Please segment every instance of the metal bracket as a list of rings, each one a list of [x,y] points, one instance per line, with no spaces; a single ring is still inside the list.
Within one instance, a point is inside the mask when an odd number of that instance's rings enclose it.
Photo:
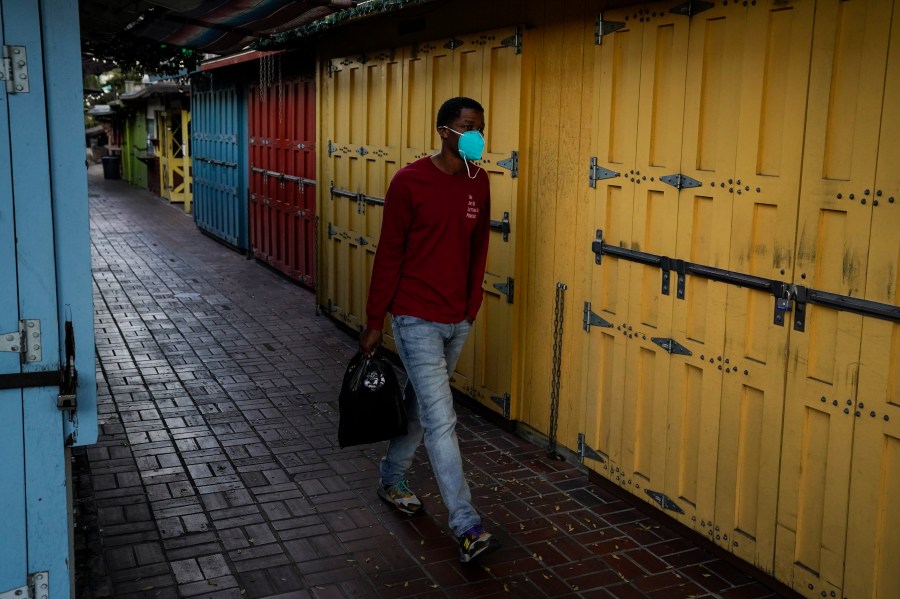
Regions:
[[[503,218],[499,221],[491,220],[490,226],[492,230],[494,230],[502,232],[504,242],[508,242],[511,231],[510,225],[509,212],[504,212]]]
[[[327,67],[328,77],[332,77],[334,73],[339,71],[341,69],[335,65],[333,61],[330,61]]]
[[[356,151],[360,156],[364,156],[368,154],[370,152],[363,147],[361,147],[356,150]]]
[[[591,311],[591,302],[585,300],[584,304],[583,319],[583,330],[589,333],[591,326],[597,326],[605,328],[612,328],[614,325]]]
[[[651,340],[665,350],[670,354],[675,354],[691,356],[692,352],[688,349],[673,339],[672,338],[652,337]]]
[[[660,256],[661,282],[661,293],[664,295],[670,295],[670,281],[671,259],[668,257]]]
[[[697,0],[689,0],[689,1],[679,5],[677,5],[670,9],[670,13],[682,15],[690,17],[712,8],[716,5],[712,2]]]
[[[601,180],[619,177],[621,173],[599,166],[596,157],[591,157],[589,163],[589,184],[591,188],[596,188],[596,181]]]
[[[662,509],[673,511],[682,514],[685,512],[671,499],[665,494],[647,489],[645,489],[645,493],[647,494],[662,507]]]
[[[509,393],[505,393],[501,396],[497,396],[491,395],[491,401],[492,401],[501,408],[504,418],[508,420],[510,419],[510,405],[511,397]]]
[[[444,49],[454,50],[464,44],[463,41],[456,38],[453,38],[443,45]]]
[[[625,24],[624,22],[610,21],[605,21],[603,18],[603,12],[597,14],[595,25],[595,45],[602,45],[602,38],[607,35],[624,28]]]
[[[362,236],[359,237],[355,239],[361,247],[369,244],[369,242]]]
[[[510,277],[507,277],[507,283],[496,283],[492,286],[499,291],[507,296],[507,303],[512,304],[514,299],[514,279]]]
[[[0,68],[0,80],[6,80],[6,89],[8,94],[25,93],[29,93],[29,80],[27,54],[25,46],[2,45],[2,68]]]
[[[328,144],[327,146],[328,152],[328,156],[331,157],[338,149],[337,147],[333,145],[331,140],[328,140]]]
[[[586,444],[585,439],[585,435],[582,433],[578,433],[578,454],[583,464],[585,458],[587,458],[601,462],[606,462],[606,459],[593,449]]]
[[[331,223],[329,221],[327,231],[327,236],[330,241],[337,233],[337,231],[333,228]]]
[[[500,167],[511,171],[511,178],[516,178],[518,175],[518,151],[511,151],[511,155],[510,158],[498,161],[497,161],[496,165]]]
[[[686,264],[684,260],[676,259],[672,262],[677,275],[677,288],[676,297],[681,300],[685,299],[686,275]]]
[[[19,321],[19,327],[17,331],[0,334],[0,351],[20,353],[20,363],[42,362],[41,336],[41,327],[40,320],[35,320],[27,319]]]
[[[676,173],[678,174],[659,176],[660,181],[668,184],[679,190],[686,188],[692,188],[699,187],[703,184],[701,182],[681,173]]]

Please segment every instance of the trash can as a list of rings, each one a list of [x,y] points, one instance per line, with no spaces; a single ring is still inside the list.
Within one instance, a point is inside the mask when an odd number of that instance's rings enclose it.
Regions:
[[[120,158],[117,156],[105,156],[102,158],[103,170],[105,179],[120,179]]]

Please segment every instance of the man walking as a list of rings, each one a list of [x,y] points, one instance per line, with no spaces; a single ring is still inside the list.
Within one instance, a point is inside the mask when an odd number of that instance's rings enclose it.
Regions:
[[[480,159],[484,148],[484,110],[477,101],[459,96],[445,101],[438,111],[436,126],[442,141],[440,151],[402,168],[393,178],[386,195],[381,234],[375,258],[367,305],[367,328],[358,339],[361,352],[371,356],[381,343],[385,316],[390,311],[398,351],[409,378],[403,394],[409,419],[408,435],[391,440],[380,468],[379,496],[405,514],[420,513],[423,504],[409,488],[405,474],[423,437],[444,503],[449,511],[449,525],[459,544],[461,562],[469,562],[490,547],[491,535],[482,528],[481,518],[473,507],[455,431],[456,417],[449,380],[482,302],[482,288],[490,231],[490,197],[488,175],[471,161]]]

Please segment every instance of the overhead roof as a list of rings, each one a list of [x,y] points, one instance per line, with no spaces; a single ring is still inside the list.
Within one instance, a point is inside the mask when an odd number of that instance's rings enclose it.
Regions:
[[[355,7],[361,0],[83,0],[79,0],[82,32],[82,38],[89,45],[107,43],[122,37],[138,38],[213,54],[228,54],[241,51],[251,44],[319,20],[337,11]]]

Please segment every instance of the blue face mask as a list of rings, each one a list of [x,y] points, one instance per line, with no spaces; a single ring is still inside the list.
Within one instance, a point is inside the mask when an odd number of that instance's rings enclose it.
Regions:
[[[465,160],[481,160],[486,141],[480,132],[472,130],[461,133],[445,126],[445,128],[455,133],[460,136],[458,144],[458,150],[461,157]]]

